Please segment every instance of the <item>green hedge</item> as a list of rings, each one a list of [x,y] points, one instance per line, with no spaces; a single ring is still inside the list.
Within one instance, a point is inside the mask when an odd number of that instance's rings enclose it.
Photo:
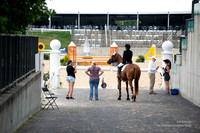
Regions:
[[[136,62],[144,62],[145,60],[144,56],[143,55],[139,55],[137,59],[136,58]]]
[[[49,60],[50,56],[50,54],[46,53],[44,53],[44,60]]]

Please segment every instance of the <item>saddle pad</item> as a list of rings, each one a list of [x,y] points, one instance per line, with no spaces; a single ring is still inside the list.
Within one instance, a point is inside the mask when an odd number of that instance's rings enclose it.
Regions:
[[[128,64],[127,64],[123,66],[121,71],[123,71]]]

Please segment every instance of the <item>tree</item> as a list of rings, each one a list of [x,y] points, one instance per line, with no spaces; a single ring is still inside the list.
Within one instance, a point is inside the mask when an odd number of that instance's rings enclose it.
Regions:
[[[32,24],[40,18],[40,16],[46,16],[53,15],[55,14],[55,10],[51,9],[49,10],[45,1],[46,0],[1,0],[0,3],[0,33],[25,33],[26,28],[30,25]]]

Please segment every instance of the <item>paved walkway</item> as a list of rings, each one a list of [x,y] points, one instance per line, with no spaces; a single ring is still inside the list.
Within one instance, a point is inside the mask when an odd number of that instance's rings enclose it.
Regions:
[[[54,110],[50,109],[41,111],[24,125],[16,132],[21,133],[79,133],[112,133],[135,132],[158,132],[156,133],[165,132],[200,132],[200,108],[194,105],[180,96],[174,96],[166,95],[164,91],[160,90],[157,90],[157,95],[149,95],[147,90],[141,90],[136,102],[134,103],[126,100],[126,93],[124,89],[122,92],[122,100],[120,101],[117,100],[118,94],[118,90],[110,89],[103,89],[99,88],[99,101],[89,101],[89,89],[75,89],[74,94],[75,100],[65,100],[66,89],[61,89],[54,91],[59,97],[57,101],[60,110]]]

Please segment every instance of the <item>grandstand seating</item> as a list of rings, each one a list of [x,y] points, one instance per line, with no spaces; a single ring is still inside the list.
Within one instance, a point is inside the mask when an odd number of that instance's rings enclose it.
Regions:
[[[123,47],[126,43],[128,43],[133,47],[151,47],[152,44],[159,44],[158,46],[160,47],[163,41],[169,40],[172,41],[175,47],[178,47],[179,41],[178,41],[180,37],[183,33],[182,31],[172,30],[164,31],[166,30],[151,30],[145,31],[139,30],[141,31],[131,30],[108,30],[107,33],[107,46],[110,46],[114,41],[119,47]],[[96,47],[96,46],[105,47],[106,45],[106,38],[105,40],[106,35],[105,30],[94,30],[86,29],[88,30],[80,29],[81,30],[75,29],[72,33],[72,39],[77,46],[83,46],[84,43],[87,35],[88,39],[88,40],[91,46]]]

